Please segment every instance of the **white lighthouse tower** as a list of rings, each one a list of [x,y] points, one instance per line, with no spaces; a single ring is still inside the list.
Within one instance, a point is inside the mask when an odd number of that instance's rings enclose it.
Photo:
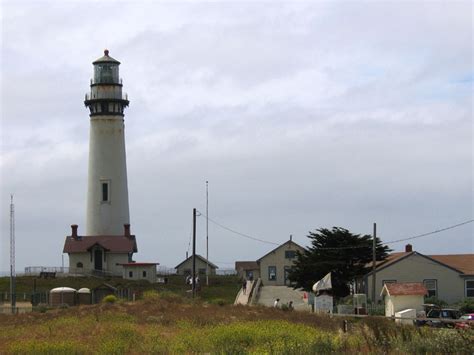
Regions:
[[[78,234],[78,225],[71,225],[71,235],[66,237],[63,253],[69,253],[69,272],[81,274],[90,273],[112,275],[122,275],[123,265],[131,264],[133,254],[137,252],[136,236],[131,234],[130,227],[126,159],[124,131],[124,109],[129,105],[128,96],[122,93],[122,82],[119,76],[119,68],[120,62],[109,56],[109,51],[105,50],[102,57],[93,62],[94,68],[94,76],[91,81],[90,92],[86,95],[84,103],[90,112],[90,132],[86,222],[86,234]]]
[[[109,50],[104,50],[104,56],[93,62],[94,68],[94,77],[91,81],[91,88],[90,93],[86,94],[85,105],[90,109],[90,132],[86,224],[86,235],[123,235],[124,224],[129,224],[129,210],[124,125],[124,110],[129,104],[127,95],[122,93],[122,82],[119,76],[119,68],[120,62],[109,56]]]

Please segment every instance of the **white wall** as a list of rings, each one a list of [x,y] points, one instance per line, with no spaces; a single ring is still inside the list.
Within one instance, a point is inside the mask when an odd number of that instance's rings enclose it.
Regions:
[[[103,116],[91,116],[90,123],[89,164],[86,222],[86,235],[90,236],[101,235],[124,235],[124,225],[129,223],[129,209],[124,129],[124,121],[122,116]],[[110,181],[109,190],[110,202],[102,202],[101,181]]]
[[[152,283],[156,282],[156,266],[154,265],[151,265],[147,266],[123,266],[123,279],[140,280],[146,280]],[[143,271],[146,271],[146,277],[143,277]],[[130,272],[132,272],[132,276],[130,276]]]
[[[386,316],[394,316],[396,312],[398,312],[407,309],[414,309],[418,312],[423,310],[422,304],[424,303],[424,297],[419,295],[407,295],[403,296],[385,296],[385,310]]]

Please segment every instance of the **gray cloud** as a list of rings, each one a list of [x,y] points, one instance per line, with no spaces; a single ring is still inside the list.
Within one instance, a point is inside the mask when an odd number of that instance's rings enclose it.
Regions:
[[[88,116],[82,102],[93,70],[91,64],[105,46],[122,62],[121,75],[132,103],[125,117],[132,230],[138,235],[139,252],[136,258],[174,267],[184,255],[189,241],[192,208],[205,209],[205,181],[210,180],[210,216],[219,222],[245,233],[280,243],[291,234],[303,245],[307,231],[320,227],[342,226],[360,233],[370,233],[372,222],[378,221],[380,235],[387,241],[424,232],[472,218],[472,73],[472,3],[392,2],[252,3],[135,3],[109,2],[3,2],[1,132],[2,269],[8,269],[8,193],[14,192],[17,205],[17,263],[20,269],[27,265],[59,265],[64,238],[73,222],[84,230],[88,143]],[[227,268],[234,260],[258,258],[272,247],[243,239],[210,224],[211,260]],[[452,253],[473,252],[473,226],[468,226],[412,242],[421,253]],[[204,253],[204,218],[198,218],[198,252]],[[392,246],[400,250],[403,243]]]

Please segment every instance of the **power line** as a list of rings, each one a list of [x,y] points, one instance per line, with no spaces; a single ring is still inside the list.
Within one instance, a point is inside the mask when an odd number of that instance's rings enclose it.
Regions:
[[[380,244],[385,245],[411,240],[438,233],[448,230],[456,228],[460,226],[468,224],[474,222],[474,218],[454,225],[439,229],[429,232],[414,236],[386,242]],[[200,212],[200,214],[216,225],[224,229],[233,233],[249,239],[257,241],[268,244],[277,245],[281,244],[273,242],[251,236],[237,231],[223,225],[205,215],[204,213]],[[345,247],[332,247],[318,248],[318,250],[340,250],[355,249],[366,248],[369,246],[349,246]]]
[[[397,240],[395,240],[383,243],[384,244],[390,244],[414,239],[438,233],[444,231],[448,230],[464,225],[474,222],[474,219],[471,219],[464,222],[460,223],[447,227],[418,235],[410,237]]]
[[[202,216],[206,217],[209,221],[224,229],[233,233],[252,240],[258,241],[264,243],[275,245],[279,245],[281,244],[269,241],[268,241],[258,238],[252,236],[236,231],[217,222],[205,215],[204,213],[200,212]]]

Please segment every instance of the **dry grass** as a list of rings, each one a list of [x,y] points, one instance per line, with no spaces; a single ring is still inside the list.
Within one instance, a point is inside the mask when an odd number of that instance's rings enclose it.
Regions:
[[[362,321],[351,321],[351,333],[345,334],[341,332],[342,319],[297,312],[285,312],[274,308],[234,306],[220,306],[201,301],[194,301],[180,297],[168,292],[158,293],[145,293],[145,300],[133,303],[104,304],[53,310],[43,313],[32,313],[13,316],[0,314],[0,353],[62,354],[81,353],[243,353],[308,354],[326,352],[380,352],[393,353],[414,352],[425,353],[453,351],[460,353],[469,353],[473,343],[473,334],[422,329],[398,327],[386,319],[369,319]]]

